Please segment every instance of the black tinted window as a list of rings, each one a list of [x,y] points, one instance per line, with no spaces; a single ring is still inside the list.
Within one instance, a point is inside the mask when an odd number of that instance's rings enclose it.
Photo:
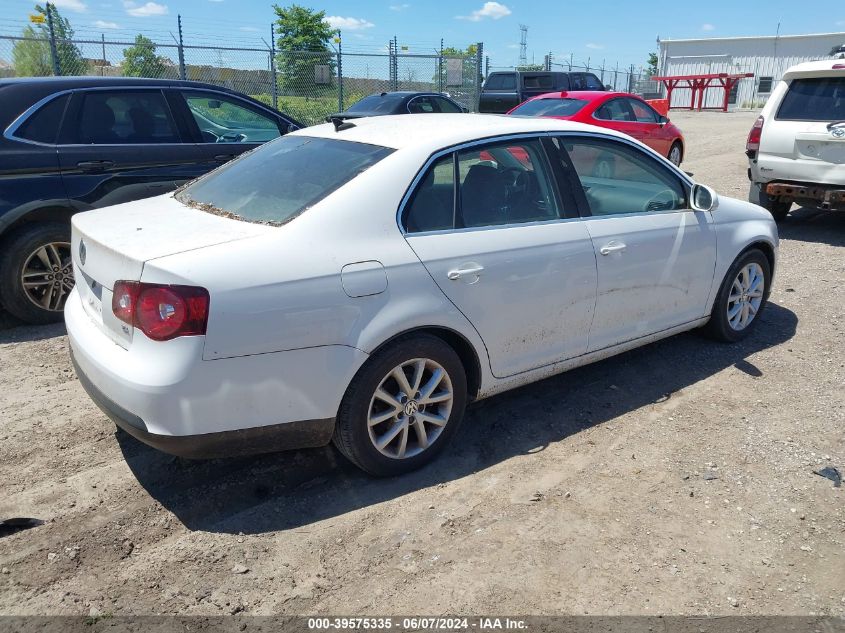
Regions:
[[[585,77],[585,85],[588,90],[604,90],[604,87],[596,76],[588,73]]]
[[[558,99],[546,98],[525,102],[516,108],[511,114],[521,116],[572,116],[582,109],[587,103],[587,101],[567,98]]]
[[[551,75],[547,74],[543,75],[523,75],[523,87],[527,89],[545,89],[550,90],[555,86]]]
[[[405,220],[406,229],[410,233],[449,229],[454,227],[454,172],[452,155],[450,154],[437,160],[428,170],[420,182],[408,204]]]
[[[64,95],[50,101],[30,116],[16,131],[15,136],[33,141],[50,144],[55,143],[59,128],[70,95]]]
[[[808,78],[796,79],[792,81],[775,118],[781,120],[830,121],[845,120],[845,77],[826,77],[822,78]]]
[[[394,151],[378,146],[339,140],[296,136],[284,136],[230,162],[178,192],[176,197],[182,202],[213,213],[232,214],[243,220],[275,225],[283,224],[330,194]]]
[[[500,73],[490,75],[485,83],[484,88],[492,90],[516,90],[516,81],[514,73]]]
[[[158,90],[133,90],[124,92],[92,91],[84,94],[77,122],[77,142],[84,144],[130,144],[175,143],[180,142],[176,127],[163,94]]]
[[[403,96],[389,95],[371,95],[362,99],[347,109],[348,112],[369,112],[386,114],[392,112],[401,105],[404,98]]]
[[[436,103],[441,113],[459,113],[463,112],[460,106],[448,99],[440,97],[434,97],[433,99]]]

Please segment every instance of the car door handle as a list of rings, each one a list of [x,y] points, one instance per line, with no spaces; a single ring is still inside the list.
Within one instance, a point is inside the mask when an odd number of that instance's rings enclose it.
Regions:
[[[114,165],[114,161],[106,160],[95,160],[93,161],[86,161],[78,162],[77,166],[84,171],[101,171]]]
[[[234,154],[219,154],[214,156],[215,161],[224,161],[222,162],[228,161],[234,158]]]
[[[453,280],[453,281],[462,279],[464,277],[479,276],[484,269],[483,266],[475,265],[448,271],[447,275],[448,279]]]
[[[614,240],[604,245],[599,251],[602,255],[606,256],[616,252],[624,251],[627,247],[625,243]]]

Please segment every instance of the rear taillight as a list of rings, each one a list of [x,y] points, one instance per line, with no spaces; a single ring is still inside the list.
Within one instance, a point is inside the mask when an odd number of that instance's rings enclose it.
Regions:
[[[746,149],[746,153],[757,152],[759,149],[762,131],[764,123],[764,116],[759,116],[750,131],[747,140]]]
[[[112,305],[113,312],[118,319],[141,330],[149,339],[163,341],[182,336],[204,335],[206,331],[209,307],[209,295],[206,289],[192,286],[147,284],[135,281],[117,281],[114,286]]]
[[[845,69],[845,64],[835,64],[831,67],[834,69]]]

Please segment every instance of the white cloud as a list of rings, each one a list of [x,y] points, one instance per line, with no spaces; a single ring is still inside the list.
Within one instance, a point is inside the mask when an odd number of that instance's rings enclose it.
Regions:
[[[129,0],[124,0],[123,5],[127,13],[128,14],[134,17],[146,17],[164,15],[168,14],[169,12],[168,6],[151,1],[139,6],[136,2]]]
[[[515,43],[512,43],[507,45],[507,48],[511,49],[515,49],[519,48],[520,45]]]
[[[58,8],[63,9],[67,9],[71,11],[78,12],[85,12],[88,8],[86,4],[80,0],[55,0],[51,3]]]
[[[362,19],[352,17],[328,16],[323,20],[333,28],[344,30],[360,30],[370,28],[374,26],[372,22]]]
[[[703,31],[711,31],[715,30],[715,26],[712,24],[708,23],[704,23],[701,27],[702,32]]]
[[[605,48],[606,47],[602,44],[591,43],[587,43],[585,48],[596,50],[600,50]]]
[[[456,19],[462,19],[477,22],[483,19],[488,18],[495,20],[502,18],[511,14],[512,12],[507,6],[495,1],[489,1],[484,3],[481,9],[474,11],[468,16],[456,16]]]
[[[402,11],[406,9],[410,8],[411,5],[407,3],[402,3],[404,4],[397,4],[388,6],[390,10],[395,11]]]
[[[101,20],[96,20],[93,24],[94,27],[101,29],[121,29],[120,25],[114,22],[107,21]]]
[[[225,1],[223,0],[208,0],[212,2],[217,2],[217,3]]]
[[[261,29],[251,26],[242,26],[238,29],[243,32],[260,32]],[[211,0],[214,1],[223,1],[221,0]]]

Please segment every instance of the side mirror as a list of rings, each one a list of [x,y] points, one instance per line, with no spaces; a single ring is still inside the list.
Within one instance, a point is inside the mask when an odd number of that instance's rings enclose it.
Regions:
[[[692,189],[691,199],[691,207],[697,211],[714,211],[718,206],[718,194],[711,188],[701,184],[695,184]]]
[[[609,84],[604,86],[605,91],[614,91],[615,89],[614,87]]]
[[[669,123],[669,118],[665,116],[661,115],[660,117],[659,115],[658,121],[659,125],[664,126],[668,123]]]
[[[300,129],[296,124],[292,123],[288,123],[286,126],[286,133],[290,133]]]

